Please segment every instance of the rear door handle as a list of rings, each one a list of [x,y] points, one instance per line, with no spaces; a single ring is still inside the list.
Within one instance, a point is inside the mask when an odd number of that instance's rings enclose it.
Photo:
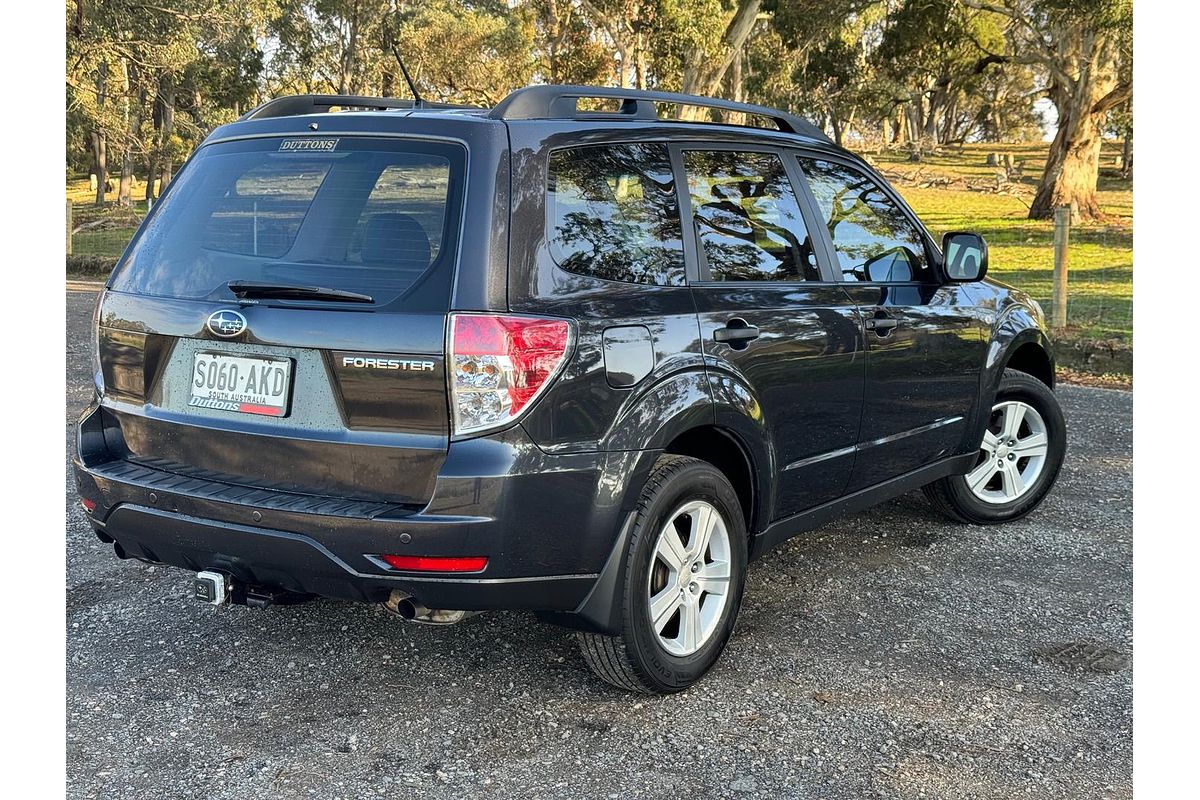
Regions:
[[[732,347],[738,349],[746,346],[748,342],[760,337],[760,329],[747,323],[742,318],[733,318],[728,321],[725,327],[714,329],[712,338],[717,342],[728,343]]]

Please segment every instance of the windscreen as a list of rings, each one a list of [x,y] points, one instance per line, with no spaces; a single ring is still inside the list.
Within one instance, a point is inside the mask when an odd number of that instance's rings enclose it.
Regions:
[[[450,144],[398,139],[346,137],[247,139],[205,146],[182,170],[114,276],[113,290],[186,299],[232,300],[229,282],[252,282],[330,288],[370,295],[376,307],[426,311],[447,309],[458,230],[465,157],[463,148]]]

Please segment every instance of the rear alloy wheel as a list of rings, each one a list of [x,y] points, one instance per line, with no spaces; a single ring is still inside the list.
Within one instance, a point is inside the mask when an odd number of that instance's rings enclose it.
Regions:
[[[655,562],[648,575],[647,590],[648,614],[660,646],[674,656],[689,656],[710,640],[728,604],[730,572],[730,546],[727,526],[719,511],[707,501],[693,501],[682,505],[662,528],[654,552]]]
[[[614,636],[582,632],[577,634],[584,659],[599,678],[621,689],[647,693],[669,693],[684,690],[701,678],[715,664],[732,632],[741,600],[747,554],[747,533],[738,497],[726,477],[711,464],[694,458],[666,454],[658,459],[640,496],[624,554],[620,633]]]
[[[1042,501],[1053,485],[1065,455],[1066,427],[1057,399],[1049,387],[1025,373],[1007,370],[1003,376],[975,462],[967,474],[945,478],[926,486],[924,491],[934,506],[955,520],[978,524],[998,523],[1014,520],[1030,512]]]

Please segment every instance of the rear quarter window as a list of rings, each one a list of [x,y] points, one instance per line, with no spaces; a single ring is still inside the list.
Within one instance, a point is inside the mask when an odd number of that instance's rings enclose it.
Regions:
[[[682,286],[686,282],[678,200],[667,147],[657,143],[632,143],[628,144],[589,146],[555,151],[550,155],[547,194],[549,248],[554,261],[565,271],[607,280],[643,284]]]
[[[202,148],[180,175],[114,275],[114,290],[190,299],[229,299],[229,281],[271,282],[341,289],[372,295],[376,307],[397,305],[412,310],[444,310],[448,305],[459,210],[461,206],[465,151],[453,144],[394,139],[342,137],[333,151],[285,150],[288,139],[258,139],[215,144]]]

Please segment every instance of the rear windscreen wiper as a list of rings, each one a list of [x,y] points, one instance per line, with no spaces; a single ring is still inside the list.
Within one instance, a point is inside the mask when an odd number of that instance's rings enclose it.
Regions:
[[[374,303],[373,297],[365,294],[343,290],[320,287],[234,280],[227,283],[227,287],[239,298],[290,298],[365,303]]]

